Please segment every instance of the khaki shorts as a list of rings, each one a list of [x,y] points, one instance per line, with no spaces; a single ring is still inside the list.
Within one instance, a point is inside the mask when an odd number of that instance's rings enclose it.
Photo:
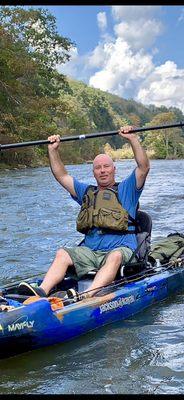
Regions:
[[[90,271],[97,271],[105,264],[107,256],[114,251],[120,251],[122,254],[122,264],[127,263],[129,260],[133,252],[130,248],[126,247],[119,247],[114,249],[110,251],[94,251],[84,246],[78,246],[70,248],[65,247],[63,248],[70,256],[73,262],[77,276],[80,278],[84,275],[85,275]]]

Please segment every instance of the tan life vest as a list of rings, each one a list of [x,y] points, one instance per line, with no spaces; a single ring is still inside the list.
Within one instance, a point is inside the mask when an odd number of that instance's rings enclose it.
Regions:
[[[117,192],[117,184],[112,188],[108,188],[100,190],[94,186],[89,186],[83,198],[82,206],[77,218],[77,230],[82,233],[86,234],[91,228],[95,227],[103,230],[108,232],[108,230],[113,231],[117,233],[123,233],[123,231],[127,233],[135,233],[131,231],[128,232],[128,226],[133,224],[128,222],[129,217],[132,221],[136,221],[129,216],[128,212],[122,206],[118,199]],[[116,189],[113,188],[116,187]]]

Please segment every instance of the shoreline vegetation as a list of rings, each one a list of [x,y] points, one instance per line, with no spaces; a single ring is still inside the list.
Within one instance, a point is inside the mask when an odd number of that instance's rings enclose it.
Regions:
[[[9,152],[8,158],[9,162],[3,162],[1,159],[0,166],[0,170],[14,170],[19,169],[34,168],[45,167],[49,166],[49,159],[47,153],[47,144],[44,149],[37,148],[33,149],[20,149],[16,150],[11,149],[6,151],[6,156]],[[132,160],[134,157],[131,147],[128,143],[124,144],[121,148],[114,149],[109,143],[105,143],[103,146],[99,146],[99,150],[98,153],[104,153],[109,155],[115,162],[118,161]],[[88,158],[80,156],[74,157],[71,155],[74,153],[68,153],[67,152],[66,148],[61,146],[60,153],[63,161],[65,165],[85,164],[89,164],[93,163],[93,159],[97,153],[92,154],[92,157]],[[173,160],[184,159],[184,154],[179,156],[175,155],[175,157],[172,153],[165,156],[165,154],[160,156],[154,151],[154,148],[145,148],[149,159],[152,160]],[[85,154],[83,149],[79,149],[81,154]],[[2,153],[0,151],[0,158]],[[83,147],[83,144],[80,145]],[[71,147],[71,143],[69,146]],[[70,155],[68,158],[68,154]]]
[[[114,149],[109,148],[109,144],[107,143],[104,147],[104,153],[108,154],[113,160],[115,162],[120,161],[133,160],[134,158],[133,153],[129,145],[124,145],[122,149],[112,150]],[[15,164],[10,164],[0,163],[0,171],[5,170],[3,171],[16,170],[30,168],[49,167],[49,161],[48,157],[43,158],[45,159],[39,160],[39,162],[34,162],[27,165],[23,163],[23,164],[19,163]],[[178,157],[159,158],[154,156],[154,152],[148,150],[147,153],[149,159],[152,160],[161,160],[161,159],[166,161],[169,160],[180,160],[184,159],[184,157]],[[83,160],[76,162],[70,162],[66,164],[68,164],[72,165],[73,164],[91,164],[93,163],[93,159],[89,159],[91,160]]]
[[[118,130],[121,126],[128,125],[139,127],[160,126],[184,121],[184,115],[181,110],[175,107],[156,106],[152,104],[146,106],[131,99],[123,99],[116,95],[89,86],[82,82],[74,80],[58,72],[56,65],[66,63],[71,57],[70,53],[73,43],[70,38],[64,37],[58,33],[55,17],[47,10],[19,7],[1,6],[0,10],[1,24],[0,30],[1,36],[1,45],[0,62],[2,66],[0,73],[0,110],[1,114],[0,127],[0,144],[4,144],[47,139],[51,134],[58,134],[62,136],[69,136]],[[117,135],[108,138],[108,144],[106,138],[96,138],[85,141],[64,143],[61,146],[61,158],[65,164],[73,164],[88,163],[99,153],[107,153],[115,160],[133,159],[132,152],[126,141]],[[145,132],[140,135],[140,139],[150,159],[184,159],[184,128],[180,128],[150,131]],[[33,146],[16,150],[0,151],[0,169],[36,167],[49,165],[47,153],[47,146]],[[39,26],[39,32],[35,27]]]

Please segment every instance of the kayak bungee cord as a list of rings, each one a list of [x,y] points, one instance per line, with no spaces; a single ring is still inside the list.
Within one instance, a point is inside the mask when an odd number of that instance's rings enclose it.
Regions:
[[[175,260],[164,264],[163,265],[159,267],[159,271],[158,272],[158,267],[152,267],[150,271],[144,273],[144,275],[140,273],[138,274],[132,275],[126,278],[127,277],[122,277],[122,279],[115,281],[110,284],[109,284],[99,287],[96,288],[97,292],[98,293],[105,289],[117,288],[119,285],[120,287],[124,284],[132,283],[142,279],[156,275],[160,273],[160,272],[164,272],[170,269],[178,268],[184,266],[184,258],[179,258]],[[67,301],[67,306],[69,301],[71,304],[76,297],[77,296],[73,296],[70,298],[65,298],[67,299],[62,298],[63,304],[64,305],[65,305],[65,301]],[[93,290],[84,291],[79,293],[80,296],[85,295],[89,293],[95,289],[91,289]],[[104,292],[103,295],[105,294]],[[53,296],[54,298],[54,293]],[[57,304],[57,299],[56,302]],[[58,302],[60,301],[59,299]]]
[[[126,284],[135,282],[145,278],[153,276],[159,274],[160,272],[164,272],[170,269],[174,269],[178,267],[178,268],[184,266],[184,258],[178,258],[178,259],[168,262],[159,266],[160,267],[156,266],[151,267],[146,270],[136,274],[125,277],[125,276],[118,280],[106,285],[101,286],[96,288],[97,292],[95,295],[99,293],[99,292],[103,292],[103,289],[105,289],[104,292],[105,292],[110,289],[115,289],[122,286]],[[58,302],[63,301],[63,305],[65,305],[66,300],[68,305],[69,301],[71,304],[76,297],[77,296],[72,296],[71,298],[65,298],[67,299],[61,298],[59,296]],[[80,296],[85,295],[95,290],[93,289],[91,290],[84,291],[79,293]],[[5,287],[1,288],[1,290],[16,287],[16,283],[13,285],[8,285]],[[47,297],[55,297],[55,303],[57,303],[57,293],[55,296],[54,293]],[[30,277],[28,277],[24,280],[27,280],[41,275],[42,274],[33,275]],[[8,298],[9,296],[7,293],[6,297]],[[106,293],[100,293],[103,295]],[[16,282],[19,283],[19,281]]]
[[[184,258],[179,258],[177,259],[166,263],[159,267],[159,272],[157,266],[151,268],[151,271],[145,272],[144,275],[140,273],[141,274],[132,275],[126,278],[127,277],[122,277],[122,279],[115,281],[110,284],[99,287],[96,288],[97,292],[95,295],[100,292],[104,289],[115,289],[122,286],[123,285],[130,283],[132,283],[145,278],[148,277],[154,276],[160,273],[160,272],[164,272],[170,269],[180,268],[180,267],[184,266]],[[68,303],[65,305],[73,304],[73,300],[77,298],[76,297],[75,295],[70,298],[60,298],[58,299],[56,295],[55,300],[55,304],[59,304],[61,300],[62,300],[64,307],[66,302]],[[95,289],[91,289],[93,290],[84,291],[79,293],[79,296],[85,295],[89,293]],[[101,295],[105,295],[107,293],[101,293]],[[53,296],[51,295],[50,297],[54,297],[54,293]]]
[[[110,284],[109,284],[99,287],[98,286],[95,290],[101,291],[101,289],[115,288],[124,284],[135,282],[135,281],[143,279],[147,277],[153,276],[160,273],[160,272],[164,272],[171,268],[182,267],[184,264],[184,258],[179,258],[177,259],[168,263],[164,264],[163,265],[159,267],[159,271],[158,272],[158,267],[151,267],[151,271],[149,273],[149,270],[143,274],[139,273],[139,274],[132,275],[126,278],[127,277],[121,277],[123,278],[117,281],[114,281]],[[80,295],[86,294],[92,292],[90,291],[94,291],[94,289],[86,291],[80,293]],[[75,298],[75,296],[74,295],[71,299]]]

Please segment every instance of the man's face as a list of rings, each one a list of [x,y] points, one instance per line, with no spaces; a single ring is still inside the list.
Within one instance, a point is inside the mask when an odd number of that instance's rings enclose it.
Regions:
[[[100,187],[108,187],[109,185],[113,185],[115,182],[115,167],[113,162],[111,158],[108,156],[104,154],[100,154],[94,159],[93,166],[93,170],[94,176],[97,182]]]

